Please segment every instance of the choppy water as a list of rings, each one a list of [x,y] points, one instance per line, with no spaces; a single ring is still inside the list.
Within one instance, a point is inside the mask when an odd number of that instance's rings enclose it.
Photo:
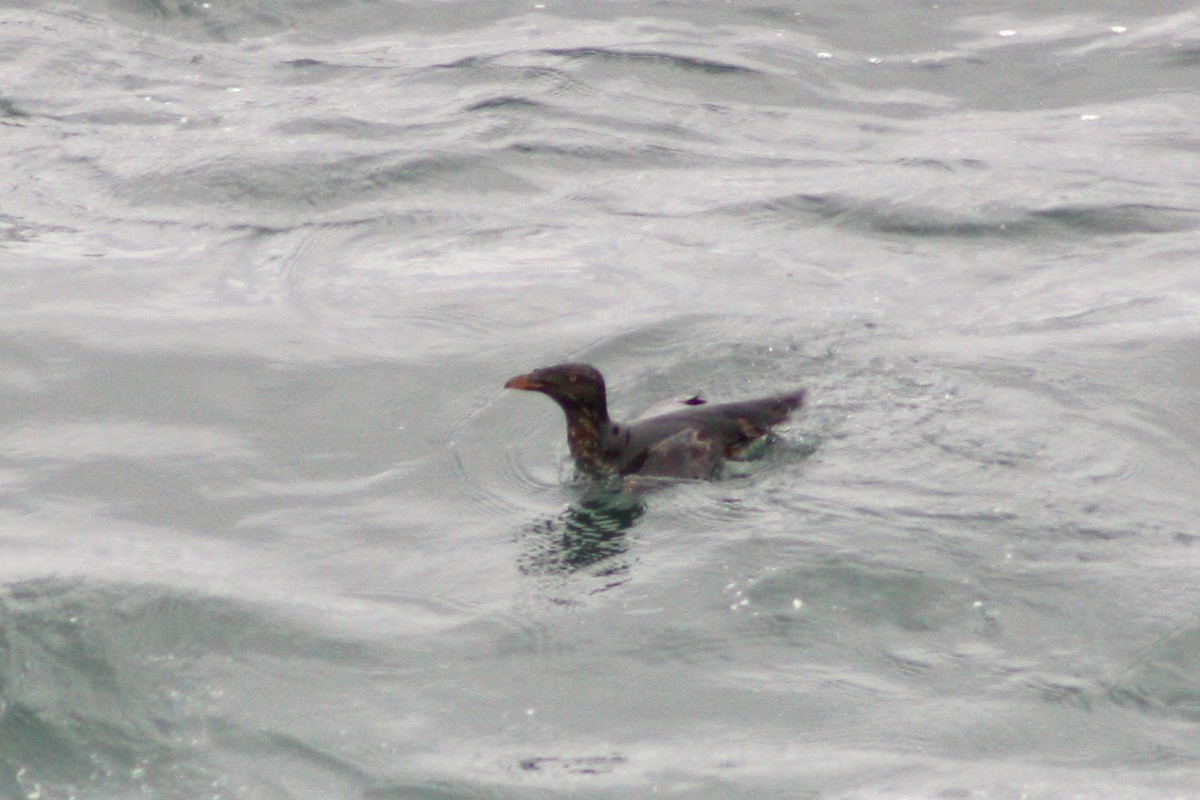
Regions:
[[[1190,3],[825,5],[443,2],[202,3],[114,1],[101,4],[11,3],[0,14],[0,281],[0,795],[20,798],[1200,797],[1200,94],[1200,15]],[[743,478],[659,488],[636,498],[596,497],[566,480],[561,415],[545,398],[499,390],[508,375],[570,357],[605,369],[620,416],[689,390],[724,400],[805,385],[813,405]]]

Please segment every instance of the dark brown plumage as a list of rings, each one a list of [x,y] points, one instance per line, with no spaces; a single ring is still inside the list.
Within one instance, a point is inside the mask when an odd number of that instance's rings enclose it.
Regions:
[[[725,459],[736,459],[750,443],[763,436],[803,405],[803,389],[764,398],[712,405],[698,397],[658,404],[636,420],[619,424],[609,419],[604,379],[598,370],[588,364],[568,363],[536,370],[507,380],[505,388],[542,392],[559,404],[566,416],[569,449],[579,470],[590,478],[634,475],[702,479],[714,478]]]

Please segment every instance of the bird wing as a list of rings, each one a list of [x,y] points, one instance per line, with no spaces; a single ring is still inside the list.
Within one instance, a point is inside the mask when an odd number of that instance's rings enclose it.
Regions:
[[[705,405],[707,401],[697,394],[687,397],[673,398],[657,402],[633,420],[636,421],[644,420],[653,417],[666,415],[698,406]]]
[[[705,435],[698,427],[688,427],[660,440],[645,450],[645,456],[636,472],[644,476],[701,479],[711,478],[721,463],[724,454],[719,442],[711,436]]]
[[[675,410],[640,418],[624,426],[624,449],[628,455],[620,467],[620,473],[692,478],[710,478],[724,458],[737,458],[749,443],[767,434],[772,427],[782,422],[803,403],[803,391],[798,391],[755,400],[718,404],[684,404]]]

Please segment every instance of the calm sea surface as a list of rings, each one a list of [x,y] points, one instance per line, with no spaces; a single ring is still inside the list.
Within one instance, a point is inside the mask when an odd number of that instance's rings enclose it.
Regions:
[[[0,798],[449,800],[583,798],[1200,798],[1200,13],[1193,2],[742,2],[111,0],[80,4],[33,0],[0,9]],[[806,386],[812,403],[742,475],[603,496],[570,480],[561,413],[543,397],[500,389],[511,374],[569,359],[604,369],[617,417],[691,391],[722,401]]]

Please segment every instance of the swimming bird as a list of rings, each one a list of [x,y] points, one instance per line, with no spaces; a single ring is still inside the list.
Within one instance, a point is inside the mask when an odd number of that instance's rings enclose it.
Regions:
[[[657,404],[641,416],[624,424],[609,419],[605,383],[600,371],[588,364],[568,363],[538,369],[509,379],[504,388],[544,393],[557,403],[566,414],[568,447],[580,474],[593,478],[635,475],[677,478],[708,479],[715,478],[726,459],[737,459],[753,441],[760,439],[802,406],[805,392],[800,389],[763,398],[711,405],[698,396]]]

